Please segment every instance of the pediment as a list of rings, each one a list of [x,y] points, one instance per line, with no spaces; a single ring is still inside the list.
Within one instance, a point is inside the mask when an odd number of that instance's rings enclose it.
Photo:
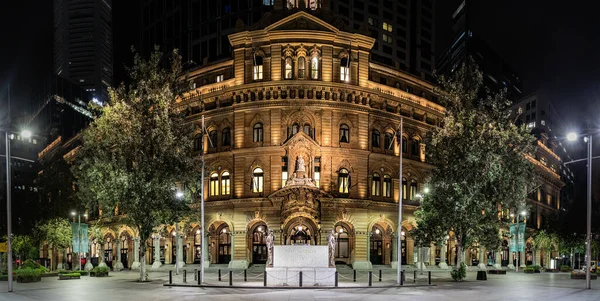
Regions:
[[[308,13],[301,11],[280,20],[272,24],[265,28],[265,32],[278,31],[287,31],[306,30],[321,31],[326,32],[339,33],[339,29],[332,25]]]
[[[288,148],[300,147],[313,149],[318,148],[320,147],[313,138],[312,138],[304,132],[300,131],[294,135],[287,140],[283,145],[283,147],[290,147]]]

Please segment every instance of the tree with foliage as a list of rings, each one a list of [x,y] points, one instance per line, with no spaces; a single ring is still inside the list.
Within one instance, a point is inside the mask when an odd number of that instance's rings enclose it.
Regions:
[[[432,170],[428,185],[431,191],[425,195],[420,208],[416,213],[418,227],[427,231],[432,241],[439,241],[451,230],[456,241],[457,257],[459,264],[463,262],[462,253],[464,248],[478,242],[489,249],[497,248],[500,244],[500,228],[502,224],[498,216],[498,207],[514,209],[523,208],[527,194],[537,187],[533,165],[527,158],[535,153],[535,137],[524,127],[517,127],[509,109],[511,102],[507,100],[504,93],[493,94],[482,89],[482,74],[471,60],[447,79],[441,76],[439,90],[440,100],[446,109],[442,127],[433,129],[426,138],[427,160],[436,167]]]
[[[533,239],[533,246],[537,249],[543,250],[545,253],[545,262],[548,267],[550,266],[551,252],[557,247],[559,243],[558,236],[555,235],[544,230],[539,230],[535,235]]]
[[[110,102],[101,109],[101,113],[83,134],[82,142],[73,171],[77,179],[78,192],[80,199],[99,204],[104,218],[110,218],[115,212],[117,207],[120,214],[119,219],[137,230],[141,241],[139,253],[141,262],[140,281],[146,281],[146,268],[145,264],[146,242],[151,235],[154,228],[164,223],[171,223],[176,219],[175,214],[187,209],[186,200],[189,200],[197,171],[193,156],[193,125],[186,121],[184,114],[177,109],[176,100],[182,93],[190,88],[189,83],[181,77],[181,58],[175,51],[170,62],[170,68],[163,69],[163,55],[157,50],[146,60],[135,54],[134,65],[129,70],[131,84],[110,90]],[[184,197],[180,199],[176,197],[176,192],[184,187]]]
[[[15,235],[12,240],[12,246],[13,252],[19,260],[23,261],[29,259],[35,259],[39,257],[39,249],[35,241],[31,236],[27,235]]]
[[[53,218],[37,225],[35,233],[38,235],[37,240],[43,243],[45,242],[52,249],[55,254],[60,251],[65,252],[63,258],[66,258],[66,249],[72,245],[72,230],[70,222],[65,218]]]

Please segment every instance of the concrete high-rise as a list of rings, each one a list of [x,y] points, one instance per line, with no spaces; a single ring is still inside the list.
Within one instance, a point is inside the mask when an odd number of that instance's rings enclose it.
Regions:
[[[113,46],[112,23],[112,0],[54,0],[54,73],[77,84],[92,94],[96,100],[103,102],[108,99],[108,89],[113,83]]]

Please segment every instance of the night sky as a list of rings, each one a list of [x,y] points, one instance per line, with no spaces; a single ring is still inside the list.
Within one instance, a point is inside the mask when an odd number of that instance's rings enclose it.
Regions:
[[[500,1],[473,1],[475,14],[471,14],[472,29],[498,52],[522,78],[526,95],[537,90],[540,96],[551,101],[561,114],[561,119],[553,122],[559,127],[553,130],[557,135],[569,129],[580,129],[587,124],[600,129],[600,53],[600,40],[596,31],[600,28],[600,20],[597,16],[600,4],[592,1],[568,1],[556,6],[547,1],[526,1],[504,0]],[[44,83],[52,72],[52,0],[21,0],[16,1],[2,1],[0,12],[0,35],[2,39],[0,50],[0,119],[6,114],[6,87],[10,82],[12,89],[13,115],[33,111],[42,100]],[[113,5],[114,59],[115,84],[126,79],[124,65],[131,65],[130,47],[139,45],[139,13],[136,9],[138,0],[114,0]],[[450,18],[460,0],[437,0],[436,52],[438,57],[449,44],[451,39]],[[573,150],[573,157],[583,157],[580,147]],[[577,179],[584,182],[585,174],[578,170]]]

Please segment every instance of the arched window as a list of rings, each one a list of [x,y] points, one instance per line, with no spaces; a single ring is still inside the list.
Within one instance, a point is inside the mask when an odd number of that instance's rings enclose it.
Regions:
[[[217,146],[218,139],[217,136],[218,134],[216,130],[214,130],[209,133],[209,148],[216,148]]]
[[[292,126],[292,135],[296,135],[294,134],[298,133],[299,129],[299,125],[296,123],[295,122]]]
[[[319,60],[317,56],[313,56],[311,59],[311,79],[315,80],[319,79]]]
[[[230,193],[230,176],[229,172],[226,171],[222,173],[221,178],[221,195],[229,195]]]
[[[414,180],[412,180],[410,186],[410,198],[411,200],[415,200],[416,199],[417,191],[417,182]]]
[[[380,132],[377,130],[373,129],[372,132],[372,147],[377,148],[381,147],[380,146]]]
[[[255,168],[253,172],[253,181],[252,192],[257,193],[261,193],[263,192],[264,180],[264,173],[262,169],[260,168]]]
[[[336,241],[337,245],[335,249],[335,258],[348,258],[349,256],[349,240],[348,229],[347,229],[343,226],[338,224],[335,228],[335,233],[337,237]]]
[[[402,153],[403,153],[407,154],[408,152],[408,142],[407,138],[403,136],[402,139]]]
[[[407,180],[406,178],[402,178],[402,197],[405,201],[406,200],[409,192],[408,191],[408,187]]]
[[[344,124],[341,124],[340,127],[340,142],[349,143],[349,129],[348,125]]]
[[[374,173],[372,179],[372,191],[371,189],[372,196],[380,196],[381,179],[379,174],[378,173]]]
[[[231,144],[231,139],[230,128],[228,127],[224,129],[223,128],[222,135],[222,146],[230,146]]]
[[[203,148],[202,134],[198,134],[194,136],[194,151],[201,151]]]
[[[253,142],[263,142],[263,124],[261,123],[256,123],[253,128]]]
[[[338,179],[338,189],[339,193],[348,194],[349,192],[349,184],[350,180],[349,173],[347,169],[343,168],[339,170]]]
[[[383,196],[387,198],[391,198],[392,196],[392,181],[391,176],[387,175],[384,175],[383,188]]]
[[[218,174],[215,172],[210,175],[210,179],[209,194],[210,196],[214,196],[218,195],[219,189],[218,184]]]
[[[303,128],[304,133],[310,136],[310,137],[314,136],[312,135],[311,126],[309,124],[305,124]]]
[[[420,143],[418,139],[415,138],[411,140],[411,155],[414,156],[419,156],[419,145]]]
[[[389,150],[392,150],[393,148],[393,137],[392,133],[386,132],[384,135],[384,147]]]
[[[304,57],[299,57],[298,60],[298,78],[303,79],[305,78],[306,70],[306,58]]]
[[[263,58],[260,56],[256,56],[255,54],[254,58],[253,77],[254,80],[262,80],[263,78]]]
[[[285,57],[285,66],[284,79],[292,79],[293,77],[293,66],[292,59],[291,57],[287,57],[286,59]]]
[[[349,61],[347,57],[345,57],[340,60],[340,80],[346,82],[350,81],[350,74]]]

